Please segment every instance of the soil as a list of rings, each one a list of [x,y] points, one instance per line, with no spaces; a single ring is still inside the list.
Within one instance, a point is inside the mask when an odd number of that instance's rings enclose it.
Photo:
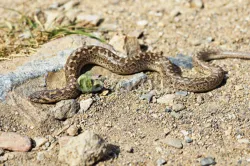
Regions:
[[[15,94],[12,100],[12,105],[0,103],[0,131],[13,131],[33,138],[53,136],[66,125],[76,125],[83,130],[92,130],[103,138],[110,144],[117,146],[117,156],[99,163],[96,165],[157,165],[157,159],[166,159],[166,165],[200,165],[200,161],[206,157],[213,157],[218,165],[250,165],[250,143],[243,143],[239,140],[245,139],[250,140],[250,62],[246,60],[232,59],[224,59],[210,62],[222,67],[227,72],[225,80],[221,86],[211,91],[204,93],[189,93],[185,96],[177,95],[173,105],[158,104],[155,99],[165,95],[160,90],[151,103],[140,99],[141,95],[149,92],[150,80],[159,84],[159,80],[153,80],[159,76],[157,73],[147,72],[149,77],[146,83],[134,90],[124,93],[113,91],[107,95],[94,94],[95,102],[85,114],[78,114],[65,121],[59,121],[53,118],[49,110],[53,105],[31,104],[24,99]],[[144,33],[139,39],[140,44],[146,45],[152,51],[163,51],[165,56],[174,56],[179,53],[190,55],[197,49],[207,46],[226,50],[249,51],[250,41],[250,2],[246,0],[204,0],[204,7],[193,6],[188,0],[128,0],[124,1],[114,0],[99,1],[95,0],[84,0],[75,8],[83,10],[87,14],[101,15],[104,19],[103,24],[115,24],[118,28],[114,31],[109,31],[102,34],[107,41],[119,32],[130,33],[136,30]],[[26,153],[4,152],[10,156],[2,165],[64,165],[57,160],[59,148],[58,144],[50,150],[40,148]],[[48,0],[39,1],[17,0],[1,2],[1,6],[12,8],[26,13],[35,11],[39,9],[47,9],[52,2]],[[108,78],[111,84],[125,78],[111,73],[99,67],[94,67],[94,71],[99,74],[104,75]],[[161,142],[167,137],[177,138],[183,141],[183,149],[168,146]],[[177,104],[181,104],[186,107],[178,113],[181,117],[177,118],[165,110]],[[10,11],[0,9],[1,19],[15,17]],[[184,129],[193,142],[185,143],[183,131]],[[29,86],[30,80],[21,86],[16,88],[15,92]],[[38,152],[45,152],[44,160],[37,160]],[[23,109],[19,107],[13,107],[13,103],[25,105],[30,109]],[[137,25],[140,20],[146,20],[146,25]],[[32,81],[32,84],[38,84],[42,81],[38,79]],[[34,119],[27,119],[26,115],[31,113]],[[133,153],[127,152],[132,147]],[[63,131],[60,136],[67,135]]]

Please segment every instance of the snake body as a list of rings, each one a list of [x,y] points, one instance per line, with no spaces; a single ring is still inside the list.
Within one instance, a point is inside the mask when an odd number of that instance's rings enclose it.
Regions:
[[[53,103],[57,102],[61,100],[77,98],[81,94],[77,87],[77,79],[80,75],[80,72],[83,66],[87,64],[96,64],[101,66],[115,73],[120,74],[131,74],[143,71],[148,70],[156,71],[160,73],[164,80],[173,85],[176,89],[194,92],[203,92],[211,90],[215,88],[220,85],[224,77],[224,72],[222,68],[218,66],[210,64],[207,61],[214,59],[229,58],[233,58],[250,59],[250,53],[242,52],[225,51],[213,50],[207,50],[199,51],[193,55],[193,64],[201,69],[206,72],[211,73],[207,76],[198,78],[190,78],[181,76],[181,71],[179,67],[170,62],[170,60],[161,53],[141,52],[131,57],[125,58],[120,57],[108,49],[98,46],[83,46],[72,53],[67,60],[65,67],[65,73],[67,85],[63,89],[45,90],[36,92],[30,95],[29,98],[31,101],[39,103]]]

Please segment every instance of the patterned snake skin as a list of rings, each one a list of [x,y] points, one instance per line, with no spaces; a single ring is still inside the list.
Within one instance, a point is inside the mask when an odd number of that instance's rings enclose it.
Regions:
[[[168,58],[163,56],[162,53],[153,53],[149,52],[145,53],[141,52],[127,58],[122,58],[118,56],[112,52],[108,49],[98,46],[84,46],[77,49],[68,59],[65,66],[65,72],[67,84],[65,88],[59,89],[38,91],[30,95],[29,98],[31,101],[39,103],[53,103],[57,102],[61,100],[77,98],[80,94],[80,92],[77,87],[77,79],[80,75],[80,71],[83,66],[87,64],[96,64],[101,66],[115,73],[120,74],[131,74],[142,71],[149,70],[156,71],[160,73],[164,81],[166,80],[168,83],[173,85],[176,89],[194,92],[203,92],[211,90],[215,88],[220,85],[224,77],[224,71],[219,67],[205,62],[214,59],[231,58],[250,59],[250,53],[242,52],[237,52],[212,50],[207,50],[199,51],[193,55],[193,60],[194,66],[201,68],[204,71],[210,73],[209,75],[204,77],[198,78],[189,78],[181,76],[181,71],[179,67],[171,63]]]

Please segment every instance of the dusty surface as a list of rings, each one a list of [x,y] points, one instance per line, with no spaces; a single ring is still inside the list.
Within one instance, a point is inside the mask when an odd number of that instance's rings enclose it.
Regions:
[[[114,91],[106,96],[98,95],[94,97],[96,100],[89,110],[84,114],[78,115],[64,121],[55,120],[48,109],[54,105],[33,105],[16,95],[9,101],[17,104],[16,107],[5,104],[0,104],[0,131],[14,131],[28,136],[32,138],[39,136],[44,137],[54,134],[66,125],[76,125],[83,130],[92,130],[97,133],[109,143],[118,146],[121,152],[114,158],[100,163],[98,165],[155,165],[158,159],[166,160],[166,165],[200,165],[200,160],[205,157],[213,157],[218,165],[250,165],[249,143],[243,143],[242,139],[249,141],[250,137],[250,62],[245,60],[239,60],[225,59],[211,62],[223,67],[228,73],[222,86],[210,92],[196,94],[190,93],[186,96],[177,96],[173,104],[183,104],[186,108],[177,113],[182,116],[178,119],[165,111],[166,107],[171,108],[171,106],[157,103],[150,103],[139,99],[141,95],[149,92],[148,85],[150,81],[158,76],[156,73],[151,73],[147,83],[135,90],[127,93],[118,93]],[[250,10],[250,2],[246,0],[224,0],[220,1],[212,0],[204,0],[204,8],[192,7],[188,1],[182,1],[152,0],[148,1],[140,0],[135,1],[131,0],[126,1],[108,0],[104,1],[86,0],[77,7],[87,14],[99,14],[105,19],[103,24],[117,24],[117,30],[126,33],[136,30],[141,30],[144,34],[139,43],[148,45],[148,50],[163,51],[166,56],[173,56],[179,53],[190,55],[195,50],[206,45],[224,49],[233,50],[249,51],[250,45]],[[42,148],[26,153],[4,152],[9,156],[6,165],[62,165],[57,158],[60,146],[56,145],[49,150]],[[26,12],[26,10],[34,11],[38,8],[46,9],[52,2],[47,0],[33,2],[31,1],[1,2],[1,6],[5,6]],[[177,138],[185,142],[182,130],[188,131],[188,136],[193,139],[193,143],[183,143],[183,148],[179,149],[168,146],[160,141],[167,137]],[[107,72],[107,78],[113,83],[122,78]],[[7,11],[0,9],[1,17],[5,18],[15,16]],[[103,35],[108,41],[116,32],[108,32]],[[44,152],[45,156],[41,161],[37,159],[38,152]],[[138,26],[137,22],[145,19],[148,25]],[[127,153],[128,147],[134,149],[133,153]],[[26,104],[28,109],[17,106]],[[157,98],[165,94],[157,93]],[[101,68],[98,73],[103,74]],[[60,136],[67,135],[63,132]],[[31,113],[36,115],[27,116]]]

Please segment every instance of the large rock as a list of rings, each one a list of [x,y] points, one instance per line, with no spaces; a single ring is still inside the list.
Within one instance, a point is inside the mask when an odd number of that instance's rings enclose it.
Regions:
[[[99,136],[91,131],[85,131],[85,132],[81,134],[76,137],[65,137],[60,139],[59,142],[60,145],[59,160],[70,165],[71,166],[87,166],[95,164],[95,163],[104,158],[104,156],[107,151],[106,145],[103,139]]]

